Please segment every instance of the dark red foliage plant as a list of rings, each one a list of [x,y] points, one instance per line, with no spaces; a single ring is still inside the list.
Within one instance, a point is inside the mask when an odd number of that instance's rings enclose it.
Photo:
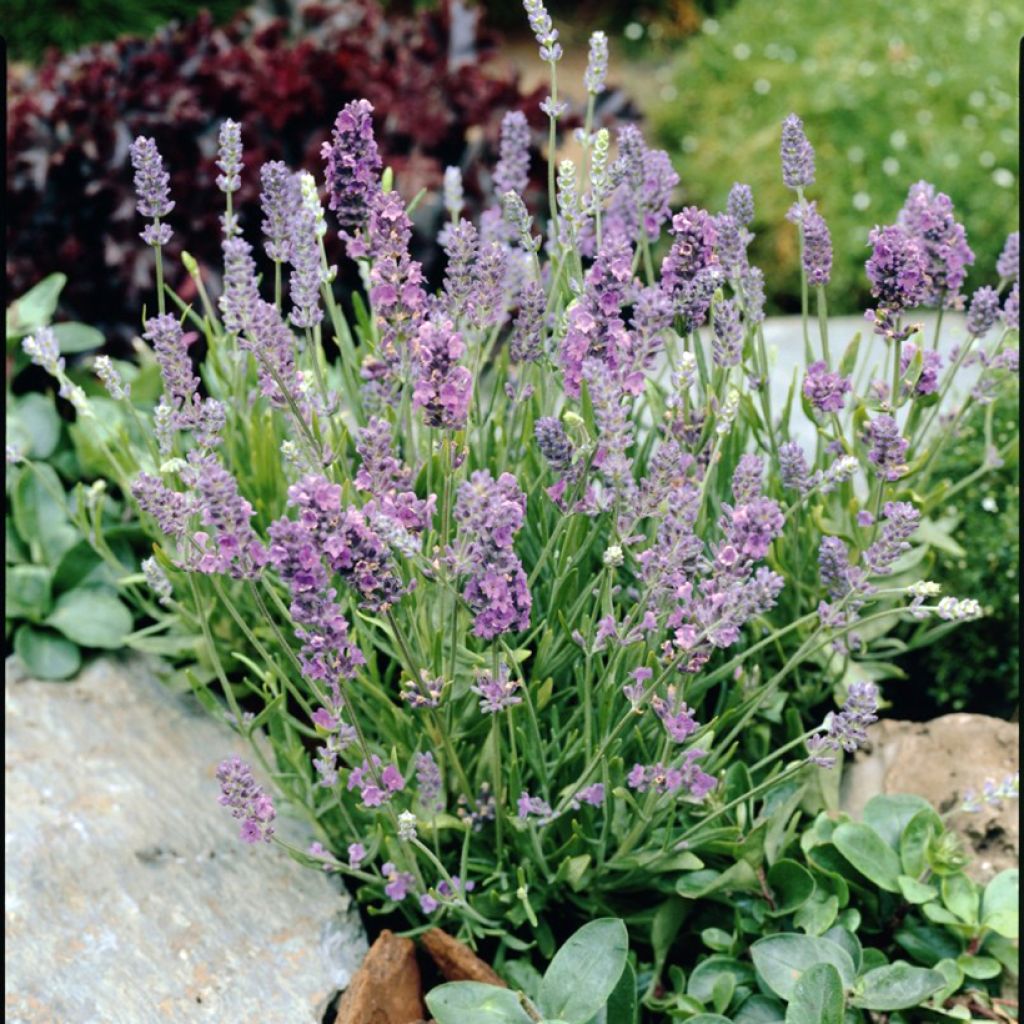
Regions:
[[[247,10],[225,27],[217,27],[208,15],[160,30],[152,39],[129,38],[91,46],[69,57],[50,52],[40,66],[14,75],[9,89],[7,271],[10,294],[18,296],[46,275],[59,270],[69,277],[58,314],[95,325],[120,349],[139,329],[141,303],[152,300],[151,250],[139,243],[128,149],[136,135],[153,136],[172,175],[174,240],[168,248],[168,283],[190,301],[192,285],[178,259],[182,239],[208,275],[221,263],[215,164],[219,124],[227,117],[242,123],[245,171],[235,203],[245,229],[259,231],[259,166],[274,158],[322,177],[320,149],[342,104],[361,96],[373,103],[377,136],[385,163],[394,168],[398,185],[407,201],[422,188],[438,190],[446,165],[463,168],[469,206],[483,202],[489,183],[480,167],[492,166],[502,114],[520,108],[538,130],[548,122],[538,107],[543,92],[523,95],[512,71],[496,62],[494,37],[478,27],[477,14],[456,3],[413,16],[386,15],[373,0],[303,6],[292,25]],[[434,193],[415,212],[423,238],[433,237],[442,210]],[[431,272],[432,252],[417,252]]]

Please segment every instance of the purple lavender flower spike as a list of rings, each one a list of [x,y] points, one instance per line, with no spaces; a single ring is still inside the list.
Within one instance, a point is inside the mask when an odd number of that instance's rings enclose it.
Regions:
[[[250,244],[240,237],[225,239],[222,247],[224,255],[224,290],[218,301],[225,327],[230,331],[240,332],[249,328],[254,321],[257,306],[260,301],[256,277],[256,268]]]
[[[904,459],[909,442],[901,435],[899,427],[895,420],[890,416],[883,414],[868,422],[865,438],[870,447],[868,458],[876,467],[876,472],[881,479],[891,482],[897,480],[908,471]]]
[[[222,122],[220,129],[217,166],[221,172],[216,180],[217,188],[229,195],[240,188],[240,173],[242,166],[241,126],[238,122],[228,119]]]
[[[235,819],[241,821],[240,837],[245,843],[269,842],[274,834],[273,822],[276,816],[272,800],[255,780],[250,766],[236,757],[222,762],[218,768],[217,777],[221,787],[220,804],[228,808]]]
[[[781,157],[783,183],[791,189],[804,188],[813,184],[815,179],[815,156],[814,151],[805,134],[802,120],[794,113],[787,116],[783,122],[780,153]]]
[[[748,453],[741,457],[734,471],[732,481],[732,491],[734,500],[737,505],[746,505],[761,496],[764,465],[762,458],[756,455]]]
[[[943,363],[943,359],[941,353],[935,350],[927,349],[922,352],[922,368],[914,389],[915,395],[922,396],[934,393],[938,388],[938,375]],[[906,374],[918,350],[917,346],[912,343],[907,343],[902,349],[900,371],[901,375]],[[998,298],[996,304],[998,308]]]
[[[441,773],[433,754],[429,752],[419,753],[415,756],[415,768],[419,803],[422,808],[434,812],[443,810],[445,805],[441,798],[442,784]]]
[[[195,375],[188,352],[189,338],[185,335],[177,318],[168,313],[147,320],[143,337],[153,348],[163,379],[165,393],[174,412],[175,426],[186,427],[192,424],[198,401],[197,391],[200,381]]]
[[[512,361],[517,363],[538,361],[542,353],[542,337],[546,304],[546,297],[543,287],[531,278],[524,283],[519,298],[519,310],[514,321],[509,344],[509,354]]]
[[[884,518],[878,540],[864,552],[863,559],[865,565],[873,575],[891,575],[893,565],[902,553],[910,549],[909,538],[916,530],[920,522],[920,512],[909,502],[887,502],[883,508]]]
[[[589,40],[588,61],[584,76],[584,83],[588,93],[595,96],[605,91],[605,84],[607,76],[609,55],[607,37],[604,32],[597,31],[592,33]]]
[[[738,224],[747,227],[753,222],[755,212],[753,195],[750,186],[742,183],[734,183],[730,191],[727,202],[727,214],[733,218]]]
[[[479,674],[476,685],[470,689],[480,697],[480,712],[487,714],[495,714],[522,702],[522,697],[516,694],[519,684],[518,680],[512,678],[507,665],[501,662],[496,676],[489,671],[484,671]]]
[[[525,497],[513,475],[505,473],[495,481],[487,470],[478,470],[459,487],[455,511],[456,520],[460,527],[456,546],[449,549],[447,559],[454,572],[469,576],[463,595],[474,612],[474,632],[488,641],[503,632],[528,628],[532,604],[525,573],[513,549],[513,536],[522,526],[525,514]]]
[[[538,824],[543,824],[552,817],[553,811],[549,804],[539,797],[531,797],[527,791],[523,791],[517,801],[517,813],[519,818],[524,821],[533,818],[539,819]]]
[[[876,227],[869,234],[869,242],[873,247],[871,256],[865,265],[873,296],[878,300],[877,309],[867,311],[866,318],[875,323],[875,333],[894,340],[904,340],[914,332],[914,326],[898,327],[897,321],[902,312],[919,305],[925,300],[929,288],[926,255],[919,241],[898,225]]]
[[[529,183],[530,145],[530,130],[525,115],[520,111],[509,111],[504,116],[501,123],[499,150],[499,159],[494,172],[494,187],[496,195],[500,196],[510,191],[523,195],[526,191]]]
[[[1012,289],[1006,300],[1001,314],[1004,325],[1007,330],[1019,330],[1019,281],[1015,281]]]
[[[1005,244],[996,264],[996,270],[1001,280],[1019,280],[1019,254],[1020,234],[1018,230],[1008,236]]]
[[[827,365],[822,360],[809,365],[802,386],[802,393],[815,409],[824,413],[841,412],[845,404],[845,395],[852,390],[852,381],[835,371],[829,371]]]
[[[316,213],[303,204],[294,217],[288,257],[292,267],[289,284],[293,307],[289,319],[297,328],[313,328],[323,320],[323,312],[320,307],[320,288],[323,278]]]
[[[714,217],[698,207],[687,207],[673,217],[671,231],[674,241],[662,263],[661,272],[661,286],[673,299],[677,315],[686,320],[685,329],[688,332],[704,323],[714,290],[723,275],[715,253],[716,235]]]
[[[780,477],[783,487],[790,490],[794,490],[801,494],[805,494],[812,486],[811,477],[805,454],[801,446],[796,442],[786,442],[779,446],[779,465]]]
[[[130,153],[134,172],[134,185],[137,196],[137,209],[140,216],[155,221],[143,230],[141,236],[146,243],[152,246],[166,245],[174,234],[168,225],[155,223],[172,211],[176,203],[170,200],[169,185],[169,174],[165,171],[162,158],[153,139],[139,136],[131,146]]]
[[[561,59],[563,53],[562,46],[558,43],[559,33],[553,27],[551,19],[544,5],[542,0],[524,0],[524,7],[527,13],[530,26],[540,47],[539,53],[541,61],[553,63]]]
[[[712,317],[714,336],[712,344],[712,354],[715,365],[722,367],[730,367],[738,365],[742,360],[743,337],[743,328],[740,318],[740,307],[735,299],[726,299],[714,306]]]
[[[331,142],[324,142],[320,155],[326,160],[326,174],[330,209],[334,212],[343,232],[358,227],[366,221],[372,196],[379,191],[382,166],[374,134],[372,119],[373,107],[366,99],[359,99],[346,104],[338,114],[334,124]]]
[[[466,425],[472,393],[472,376],[467,368],[457,364],[465,352],[465,346],[460,335],[450,320],[428,320],[420,326],[414,345],[414,354],[417,376],[413,393],[413,406],[424,409],[424,418],[428,426],[449,430],[460,430]]]
[[[791,222],[802,225],[804,238],[803,267],[808,279],[808,283],[813,286],[826,286],[830,280],[833,256],[830,232],[826,222],[817,209],[816,203],[812,201],[793,205],[786,216]]]
[[[400,872],[392,862],[385,862],[381,868],[382,874],[388,881],[384,888],[385,893],[388,898],[397,902],[402,902],[415,884],[415,877],[409,872]]]
[[[261,205],[264,217],[262,228],[265,238],[264,246],[268,257],[276,262],[283,262],[289,258],[292,238],[295,230],[295,219],[300,209],[301,199],[297,178],[282,161],[270,161],[261,167]]]
[[[189,518],[195,511],[194,499],[189,495],[169,489],[159,478],[141,472],[132,485],[132,494],[142,510],[153,516],[163,533],[167,536],[182,540],[188,531]]]
[[[951,308],[961,308],[960,290],[966,275],[966,269],[976,258],[967,243],[965,229],[954,218],[952,201],[944,193],[936,193],[934,186],[924,181],[920,181],[910,187],[907,198],[897,220],[898,225],[917,242],[923,252],[925,267],[925,281],[920,301],[931,306],[943,304]]]
[[[877,686],[870,682],[858,682],[851,685],[842,709],[839,713],[831,713],[826,717],[825,733],[819,733],[807,743],[812,762],[825,767],[832,767],[835,758],[825,755],[824,751],[837,751],[841,749],[852,754],[867,742],[867,727],[877,720],[878,700]]]
[[[975,291],[969,306],[966,321],[967,330],[973,336],[979,338],[984,337],[995,323],[1000,311],[1000,299],[997,291],[989,286],[983,286]]]
[[[203,525],[213,528],[214,536],[210,538],[200,532],[194,535],[203,550],[196,567],[200,572],[228,574],[235,578],[254,578],[266,560],[266,553],[250,523],[254,511],[252,505],[240,495],[236,479],[213,454],[200,455],[194,450],[189,457],[190,467],[194,472],[199,511]]]

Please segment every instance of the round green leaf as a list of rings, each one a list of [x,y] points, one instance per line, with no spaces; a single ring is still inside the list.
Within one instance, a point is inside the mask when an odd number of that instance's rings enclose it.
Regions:
[[[982,912],[982,925],[1009,939],[1017,939],[1019,934],[1019,869],[1010,868],[998,873],[987,885],[983,895]]]
[[[770,997],[758,993],[751,996],[745,1001],[734,1016],[734,1024],[784,1024],[785,1009],[782,1003]]]
[[[531,1024],[531,1018],[521,1006],[517,995],[511,990],[488,984],[473,982],[453,982],[439,986],[426,995],[426,1004],[437,1024],[465,1024],[467,1020],[478,1021],[482,1024]]]
[[[31,391],[9,406],[7,418],[8,441],[26,457],[46,460],[53,454],[60,440],[61,421],[52,399],[46,395]]]
[[[624,923],[619,919],[605,918],[589,922],[572,935],[558,951],[542,979],[539,1003],[544,1016],[563,1018],[573,1024],[585,1024],[604,1006],[622,975],[628,953],[628,935]]]
[[[79,588],[61,595],[46,623],[64,634],[67,638],[84,647],[93,648],[114,649],[122,647],[126,636],[132,631],[133,621],[132,614],[121,601],[107,590],[91,588]]]
[[[687,1019],[687,1024],[734,1024],[728,1018],[716,1013],[703,1013],[703,1012]]]
[[[25,618],[35,621],[41,621],[48,613],[51,606],[51,571],[45,567],[36,565],[25,564],[9,567],[6,577],[5,602],[5,619]]]
[[[989,957],[964,954],[957,958],[956,962],[965,975],[974,979],[985,980],[997,977],[1001,973],[1002,967],[996,959]]]
[[[780,915],[794,912],[809,899],[814,891],[814,881],[810,873],[799,863],[790,859],[780,859],[767,871],[767,882],[775,901],[775,907],[771,914]]]
[[[981,890],[974,882],[961,872],[943,877],[941,881],[941,891],[944,904],[950,910],[963,922],[967,924],[977,924],[980,908]]]
[[[687,982],[686,993],[704,1004],[711,1003],[715,986],[719,977],[725,975],[733,980],[733,989],[739,985],[753,983],[754,973],[750,966],[732,957],[719,955],[713,955],[700,962],[692,971]]]
[[[842,947],[849,955],[854,965],[855,973],[859,973],[861,969],[863,953],[861,942],[853,932],[842,926],[836,925],[828,930],[822,937]]]
[[[14,635],[14,651],[32,677],[43,680],[62,680],[72,677],[81,667],[81,655],[77,645],[50,631],[23,624]]]
[[[838,826],[833,834],[832,841],[844,858],[860,873],[881,888],[891,892],[899,892],[898,877],[901,873],[899,860],[893,848],[872,827],[859,823],[847,822]]]
[[[751,956],[761,978],[772,991],[787,1001],[791,998],[797,982],[804,972],[819,963],[829,963],[838,970],[844,988],[852,986],[856,972],[853,962],[846,950],[826,939],[793,933],[784,933],[760,939],[751,946]]]
[[[91,326],[75,322],[54,324],[53,331],[59,345],[60,351],[65,354],[72,354],[95,349],[101,347],[104,343],[104,336],[100,331]]]
[[[833,965],[820,962],[803,973],[797,982],[786,1011],[785,1024],[843,1024],[845,1002],[842,982],[839,973]]]
[[[905,826],[899,841],[899,853],[903,873],[916,879],[920,877],[927,866],[926,853],[929,844],[934,836],[940,835],[943,831],[943,824],[935,810],[929,806],[917,812]]]
[[[45,278],[14,302],[7,316],[7,333],[18,339],[50,323],[56,308],[59,295],[68,279],[61,273],[54,273]]]
[[[891,1011],[911,1008],[917,1006],[946,985],[944,975],[934,970],[914,967],[903,961],[897,961],[892,964],[874,969],[862,976],[859,983],[860,994],[854,998],[853,1003],[858,1007],[878,1011]]]

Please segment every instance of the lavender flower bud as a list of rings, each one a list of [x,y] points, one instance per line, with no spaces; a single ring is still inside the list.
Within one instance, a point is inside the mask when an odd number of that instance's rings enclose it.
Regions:
[[[959,291],[966,275],[966,268],[974,262],[975,256],[967,243],[965,229],[954,218],[952,201],[946,194],[936,192],[935,187],[924,181],[920,181],[910,187],[906,201],[898,217],[898,225],[918,243],[924,257],[925,274],[920,301],[928,305],[944,305],[959,308]]]
[[[609,58],[607,37],[604,32],[597,31],[591,34],[589,42],[588,62],[584,76],[584,81],[588,94],[597,95],[604,91],[608,68],[608,62]]]
[[[464,194],[462,174],[460,168],[453,166],[448,166],[445,170],[443,180],[443,205],[452,222],[458,221],[460,213],[464,206]]]
[[[175,204],[169,198],[169,176],[164,169],[162,158],[153,139],[139,136],[132,145],[130,151],[132,164],[135,172],[134,185],[137,196],[137,210],[142,217],[157,220],[168,215],[173,209]],[[171,237],[170,229],[165,226],[166,232],[161,234],[159,242],[146,239],[149,244],[165,244]]]
[[[797,442],[787,442],[779,446],[778,454],[779,458],[780,478],[784,488],[796,491],[802,495],[806,493],[811,487],[810,473],[802,447]]]
[[[96,356],[94,363],[94,368],[99,378],[112,398],[116,400],[127,399],[130,394],[130,385],[126,384],[120,374],[115,368],[107,355]]]
[[[153,556],[143,560],[140,565],[145,576],[147,584],[161,605],[170,608],[173,592],[171,585],[163,569]]]
[[[542,61],[554,63],[561,59],[563,54],[562,47],[558,42],[559,34],[553,27],[551,19],[541,0],[524,0],[524,7],[527,12],[530,26],[540,47],[539,54]]]
[[[229,195],[239,189],[242,158],[241,125],[237,122],[227,119],[220,126],[217,167],[223,172],[216,179],[217,188]]]
[[[410,841],[416,838],[417,832],[417,820],[416,815],[408,811],[404,811],[399,814],[397,819],[398,825],[397,833],[398,837],[401,841]]]
[[[60,354],[59,346],[56,336],[51,328],[47,326],[39,329],[32,335],[25,338],[22,343],[22,348],[33,364],[39,366],[52,376],[59,377],[64,373],[65,361]]]
[[[319,195],[315,179],[309,172],[303,171],[299,173],[300,193],[303,208],[309,212],[313,217],[315,225],[315,232],[318,239],[324,237],[327,229],[325,213]]]
[[[514,322],[509,343],[509,354],[513,362],[519,363],[537,361],[541,355],[543,330],[547,299],[544,289],[538,282],[531,278],[524,284],[519,297],[519,309]]]
[[[842,376],[837,372],[828,370],[827,364],[822,361],[817,361],[808,366],[802,387],[802,393],[814,408],[823,413],[841,412],[845,404],[845,395],[853,389],[851,380]]]
[[[1005,244],[996,264],[996,269],[1001,280],[1019,280],[1019,252],[1020,234],[1018,230],[1008,236]]]
[[[595,134],[590,175],[590,180],[593,205],[594,209],[599,209],[611,189],[611,182],[608,169],[608,165],[610,145],[610,135],[606,128],[602,128]]]
[[[505,220],[518,237],[523,248],[528,252],[535,252],[539,250],[541,238],[532,236],[532,220],[521,196],[509,190],[502,195],[502,204]]]
[[[727,299],[714,305],[712,319],[714,335],[712,346],[712,354],[715,365],[722,367],[730,367],[738,365],[742,359],[743,337],[743,329],[740,319],[740,311],[738,303],[733,299]]]
[[[786,186],[794,189],[806,187],[813,184],[815,179],[815,158],[814,151],[805,134],[802,120],[794,113],[786,117],[782,124],[781,155],[783,181]]]
[[[945,597],[939,601],[936,612],[939,618],[948,621],[959,621],[975,619],[982,617],[983,613],[979,602],[973,599],[958,599],[951,597]]]
[[[272,161],[263,165],[260,172],[262,188],[260,199],[264,217],[262,228],[266,239],[264,245],[268,257],[276,262],[283,262],[289,258],[292,238],[295,232],[295,222],[301,203],[301,196],[295,175],[280,161]]]
[[[802,225],[804,240],[803,267],[808,279],[808,283],[813,286],[824,286],[829,284],[832,264],[832,251],[831,238],[826,222],[818,211],[815,201],[802,204],[794,204],[786,216],[792,222]]]
[[[311,328],[322,322],[323,312],[320,307],[320,288],[323,281],[320,247],[317,231],[316,213],[303,202],[297,211],[292,223],[289,250],[289,260],[293,268],[289,279],[290,293],[293,306],[289,319],[296,327]]]
[[[754,200],[750,186],[742,183],[734,183],[728,196],[726,212],[739,224],[743,226],[749,226],[754,218]]]
[[[494,172],[494,188],[499,197],[508,192],[525,193],[529,183],[530,147],[530,135],[529,126],[524,113],[520,111],[509,111],[504,115],[501,125],[499,149],[499,159]]]
[[[918,241],[899,226],[893,225],[874,229],[869,234],[869,243],[873,246],[872,254],[865,265],[873,294],[878,300],[878,309],[867,313],[867,318],[876,323],[875,333],[903,340],[912,332],[910,328],[896,330],[895,319],[902,311],[920,304],[926,297],[928,286],[925,254]]]
[[[1019,281],[1015,281],[1013,287],[1004,304],[1003,310],[1001,315],[1004,325],[1007,330],[1019,330]]]

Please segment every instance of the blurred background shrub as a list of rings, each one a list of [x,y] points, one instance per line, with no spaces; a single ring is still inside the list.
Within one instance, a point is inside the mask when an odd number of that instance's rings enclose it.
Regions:
[[[829,297],[831,312],[863,311],[869,299],[863,270],[869,228],[892,221],[905,198],[909,185],[924,177],[952,197],[977,257],[968,288],[987,282],[1006,235],[1016,226],[1019,165],[1016,98],[1017,49],[1024,24],[1024,6],[992,0],[861,0],[857,4],[839,0],[741,0],[717,18],[705,18],[700,33],[683,46],[656,104],[647,103],[658,143],[671,151],[689,203],[723,210],[730,184],[739,179],[753,186],[757,209],[752,260],[765,269],[770,300],[776,312],[799,310],[799,273],[796,233],[783,217],[793,197],[782,185],[778,168],[779,122],[792,110],[802,117],[818,158],[817,180],[811,191],[831,226],[836,257]]]
[[[438,189],[446,164],[466,169],[469,213],[477,212],[488,185],[472,173],[476,166],[490,166],[501,118],[508,109],[523,109],[533,124],[547,123],[538,106],[543,93],[523,95],[511,67],[495,62],[494,36],[479,29],[477,15],[456,5],[407,17],[387,14],[372,0],[341,3],[304,6],[299,24],[248,11],[219,28],[209,14],[158,31],[151,39],[127,37],[62,56],[51,50],[37,67],[22,70],[9,82],[7,270],[9,288],[17,295],[55,271],[68,276],[56,317],[85,321],[123,344],[137,331],[143,301],[151,298],[151,253],[139,245],[128,146],[139,133],[154,137],[170,170],[175,237],[169,247],[168,280],[188,302],[193,289],[177,258],[184,243],[209,274],[221,263],[219,219],[223,206],[215,185],[217,132],[224,117],[241,121],[247,169],[235,201],[244,228],[259,230],[258,167],[267,160],[283,159],[293,168],[321,171],[320,145],[329,137],[335,114],[346,101],[364,96],[374,104],[378,143],[407,200],[421,188]],[[442,210],[434,194],[418,208],[417,217],[431,239]],[[417,258],[436,258],[437,248],[422,246]],[[335,258],[341,253],[333,231],[328,237]]]

